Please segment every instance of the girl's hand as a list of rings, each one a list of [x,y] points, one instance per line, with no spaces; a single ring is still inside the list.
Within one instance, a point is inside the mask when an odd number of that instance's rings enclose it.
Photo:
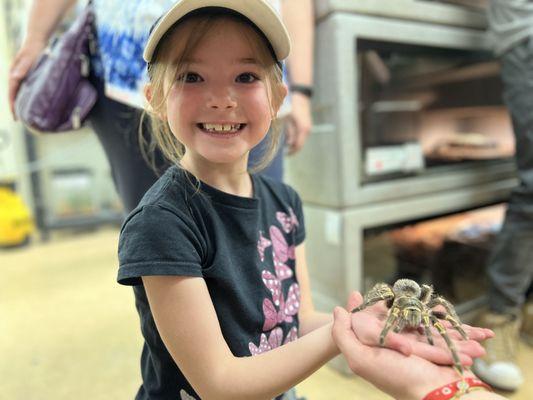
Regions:
[[[358,375],[367,380],[381,390],[399,400],[419,400],[434,389],[443,386],[460,378],[456,372],[449,366],[440,366],[415,355],[418,344],[412,338],[406,339],[408,344],[412,346],[414,354],[408,357],[390,349],[377,347],[377,339],[370,340],[373,344],[369,346],[362,343],[352,329],[353,319],[347,311],[337,306],[334,312],[335,319],[332,331],[332,336],[340,350],[347,360],[351,370]],[[356,319],[356,324],[368,322],[372,323],[372,327],[361,334],[367,335],[373,330],[379,335],[381,324],[373,323],[368,312],[366,317],[360,320]],[[473,376],[468,370],[464,376]],[[363,311],[355,314],[364,314]],[[403,335],[396,334],[392,337]]]
[[[20,87],[20,85],[33,65],[37,60],[45,48],[47,43],[35,40],[31,40],[26,42],[17,53],[10,67],[8,89],[8,98],[11,112],[15,120],[17,118],[14,107],[16,96]]]
[[[425,335],[417,331],[404,331],[400,333],[396,333],[390,330],[385,339],[385,346],[408,356],[412,354],[436,364],[451,365],[453,361],[450,350],[441,336],[435,330],[433,333],[434,345],[429,344]],[[363,344],[369,346],[379,346],[379,337],[384,325],[388,310],[382,301],[351,315],[351,326],[359,341]],[[484,355],[486,350],[477,342],[494,336],[492,331],[473,327],[463,326],[470,338],[469,340],[463,340],[457,332],[448,327],[447,330],[450,337],[454,342],[461,362],[464,366],[472,365],[473,359]],[[355,292],[350,296],[348,310],[358,306],[362,301],[361,293]]]

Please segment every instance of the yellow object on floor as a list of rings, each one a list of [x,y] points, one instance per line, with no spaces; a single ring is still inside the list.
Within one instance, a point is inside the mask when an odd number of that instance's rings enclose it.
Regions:
[[[20,196],[10,189],[5,187],[0,187],[0,247],[9,247],[21,245],[27,243],[35,229],[32,216],[27,206],[25,205]]]

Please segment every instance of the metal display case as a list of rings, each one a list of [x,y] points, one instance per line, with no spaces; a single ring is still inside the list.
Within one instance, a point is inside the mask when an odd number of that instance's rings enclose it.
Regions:
[[[425,22],[444,25],[457,26],[478,29],[485,29],[487,19],[485,15],[479,11],[485,1],[479,0],[463,0],[463,2],[476,6],[472,8],[466,8],[454,5],[436,3],[429,0],[360,0],[356,1],[336,0],[315,0],[316,17],[320,21],[335,12],[350,13],[356,13],[362,15],[371,15],[391,18]]]
[[[89,128],[84,128],[80,131],[38,136],[26,134],[26,143],[30,162],[26,167],[31,178],[34,201],[34,210],[36,222],[41,234],[42,239],[46,240],[52,231],[64,229],[90,229],[106,224],[120,224],[124,217],[122,205],[114,188],[109,167],[97,138]]]
[[[516,184],[514,163],[510,157],[479,163],[464,163],[431,170],[373,182],[364,179],[364,155],[361,113],[361,73],[358,62],[358,39],[444,49],[491,53],[484,30],[484,17],[478,13],[452,6],[405,0],[392,2],[372,1],[349,2],[332,0],[316,2],[318,14],[316,41],[314,116],[314,129],[302,151],[289,160],[288,180],[299,192],[303,200],[308,234],[308,254],[310,273],[313,278],[313,295],[319,309],[331,310],[334,305],[344,304],[351,290],[363,288],[363,238],[365,230],[447,214],[504,201],[512,187]],[[399,3],[421,4],[408,10],[413,20],[409,20]],[[391,6],[387,15],[385,11],[389,2]],[[429,15],[429,11],[437,11],[438,15]]]

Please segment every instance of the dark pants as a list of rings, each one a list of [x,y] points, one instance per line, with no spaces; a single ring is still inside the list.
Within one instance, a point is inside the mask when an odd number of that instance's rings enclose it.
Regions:
[[[115,187],[122,202],[126,213],[132,212],[147,190],[151,187],[158,177],[168,166],[164,162],[160,153],[156,153],[155,158],[158,162],[158,173],[151,168],[143,157],[140,149],[138,136],[141,111],[113,100],[105,96],[102,82],[95,80],[95,85],[98,90],[98,100],[91,112],[90,119],[91,124],[104,150],[111,169],[111,172]]]
[[[488,274],[490,282],[489,297],[490,308],[494,311],[503,313],[516,312],[523,303],[532,279],[533,271],[533,38],[529,38],[502,55],[502,78],[504,86],[504,99],[512,119],[514,134],[516,142],[516,161],[519,183],[511,194],[505,219],[488,263]]]

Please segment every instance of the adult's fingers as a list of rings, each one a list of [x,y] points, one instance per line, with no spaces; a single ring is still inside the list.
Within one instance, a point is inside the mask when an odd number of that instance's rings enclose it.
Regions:
[[[482,345],[478,341],[470,339],[465,341],[460,334],[455,331],[448,331],[448,335],[450,339],[454,344],[459,353],[463,353],[469,357],[475,358],[484,356],[486,352]],[[417,333],[419,342],[423,348],[428,345],[432,347],[447,350],[449,349],[448,345],[443,336],[438,332],[434,332],[433,336],[433,346],[429,345],[427,338],[425,335]]]
[[[495,333],[490,329],[479,327],[475,327],[465,324],[461,324],[462,327],[466,333],[469,339],[480,341],[492,338],[495,336]]]
[[[31,57],[20,55],[15,58],[10,70],[8,86],[8,96],[10,108],[12,115],[16,120],[16,115],[14,107],[16,96],[20,87],[21,83],[26,76],[34,61]]]
[[[299,120],[296,120],[296,127],[295,142],[293,148],[293,152],[295,153],[301,150],[303,147],[306,141],[309,134],[310,130],[311,127],[303,124],[303,121]]]
[[[294,151],[294,147],[296,139],[296,126],[294,121],[292,117],[289,116],[284,126],[285,142],[286,147],[287,145],[288,153],[293,155]]]
[[[408,337],[394,332],[389,331],[385,338],[384,346],[388,348],[399,352],[407,356],[411,355],[413,352],[412,344]]]
[[[413,354],[425,359],[436,364],[443,365],[452,365],[454,361],[452,356],[451,349],[447,347],[443,347],[435,345],[431,345],[428,343],[417,342],[419,343],[413,344]],[[473,361],[472,356],[467,353],[463,351],[463,348],[457,348],[457,354],[462,365],[468,366],[472,365]]]

